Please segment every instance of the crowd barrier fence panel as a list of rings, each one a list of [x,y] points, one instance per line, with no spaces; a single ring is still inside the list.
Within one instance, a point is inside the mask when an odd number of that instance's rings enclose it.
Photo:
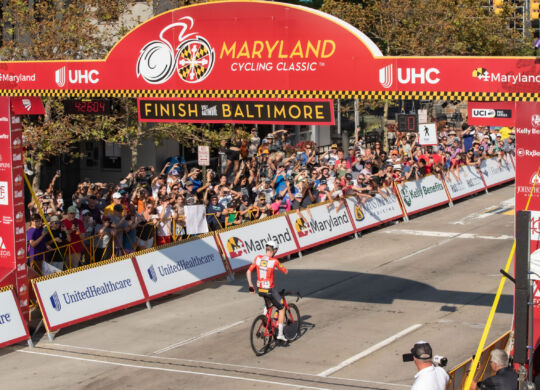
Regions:
[[[400,199],[404,208],[406,215],[410,215],[421,212],[425,210],[449,203],[449,199],[443,182],[435,175],[428,175],[416,181],[409,181],[397,184],[396,185]]]
[[[371,198],[361,201],[356,196],[347,197],[347,205],[353,217],[352,221],[356,232],[358,232],[404,217],[404,213],[401,207],[398,197],[394,188],[383,190],[387,195],[385,196],[378,194]]]
[[[269,217],[230,228],[220,230],[215,232],[226,258],[230,265],[232,272],[239,271],[248,267],[253,261],[256,255],[265,253],[265,243],[270,240],[276,241],[280,247],[276,257],[281,258],[299,251],[297,242],[286,214],[280,214],[278,215]]]
[[[335,201],[332,203],[325,202],[325,203],[313,205],[305,209],[289,213],[288,218],[292,227],[299,246],[298,249],[303,250],[355,233],[355,228],[352,221],[352,217],[345,201]]]
[[[90,265],[31,280],[43,317],[48,332],[53,332],[65,327],[142,303],[149,300],[141,280],[141,276],[132,258],[120,258]]]
[[[455,200],[486,190],[486,186],[480,170],[473,166],[464,166],[460,168],[458,175],[452,171],[448,171],[444,178],[451,200]]]
[[[483,350],[479,362],[479,366],[477,371],[476,380],[479,381],[495,373],[489,373],[488,370],[490,359],[490,354],[493,349],[506,349],[512,332],[508,331],[488,346]],[[460,390],[464,387],[468,374],[470,370],[470,366],[474,359],[471,357],[448,372],[449,376],[449,381],[445,390]]]
[[[499,161],[497,158],[486,159],[482,161],[480,168],[487,188],[489,188],[515,180],[515,169],[512,160],[510,156],[507,156]]]
[[[137,265],[141,271],[143,281],[150,299],[154,299],[178,291],[224,276],[228,273],[216,241],[218,237],[212,232],[202,236],[166,245],[158,250],[152,249],[137,253],[135,259]]]
[[[23,320],[22,313],[13,289],[13,284],[5,287],[0,288],[0,348],[26,340],[30,338],[28,327],[26,321]]]

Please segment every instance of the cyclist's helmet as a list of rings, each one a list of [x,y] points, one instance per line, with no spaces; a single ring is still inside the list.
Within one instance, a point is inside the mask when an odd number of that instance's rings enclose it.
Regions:
[[[275,241],[271,240],[267,242],[266,241],[266,246],[269,247],[270,247],[276,251],[277,251],[279,247],[278,248],[278,244]]]

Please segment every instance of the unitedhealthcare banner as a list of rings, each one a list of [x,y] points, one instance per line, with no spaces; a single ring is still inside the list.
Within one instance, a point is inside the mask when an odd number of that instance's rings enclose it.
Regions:
[[[54,331],[61,328],[144,302],[146,298],[132,259],[126,259],[90,268],[77,272],[60,274],[56,277],[45,277],[33,282],[36,294],[48,331]]]
[[[420,212],[429,208],[435,207],[449,202],[447,194],[442,181],[434,175],[429,175],[417,181],[411,181],[397,184],[398,191],[404,206],[407,214],[409,215]]]
[[[145,254],[137,256],[135,260],[141,272],[143,282],[151,299],[185,288],[202,283],[207,280],[225,275],[226,270],[213,235],[204,238],[198,239]]]
[[[302,210],[300,213],[290,213],[288,217],[294,228],[294,233],[298,241],[300,250],[314,246],[348,235],[353,234],[355,230],[351,220],[349,212],[345,203],[336,211],[339,201],[332,204],[325,204]]]
[[[460,168],[459,173],[450,172],[445,176],[445,180],[451,199],[454,200],[459,199],[468,195],[485,190],[486,188],[480,171],[474,167],[470,166],[464,166]]]
[[[364,230],[377,225],[403,217],[403,212],[396,194],[393,190],[390,190],[386,192],[385,191],[386,197],[379,194],[360,202],[358,197],[347,197],[347,205],[353,216],[353,221],[356,231]]]
[[[485,183],[488,188],[511,181],[515,179],[516,173],[510,156],[506,156],[506,158],[502,158],[499,162],[496,158],[487,159],[482,161],[481,166],[481,171],[484,178]]]
[[[283,215],[278,217],[269,219],[264,221],[233,229],[218,232],[218,237],[233,271],[247,266],[253,262],[255,256],[265,253],[265,243],[270,240],[274,241],[279,244],[279,249],[276,255],[279,258],[298,251],[296,241],[286,216]]]
[[[16,300],[11,285],[10,288],[6,289],[0,293],[0,347],[2,347],[16,343],[25,340],[29,339],[29,334],[26,323],[22,320],[22,314]]]

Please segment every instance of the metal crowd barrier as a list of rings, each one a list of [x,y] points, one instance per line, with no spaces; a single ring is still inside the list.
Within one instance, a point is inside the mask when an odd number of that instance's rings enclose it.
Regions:
[[[488,372],[491,351],[495,349],[506,349],[513,331],[509,331],[503,335],[488,346],[482,351],[475,379],[477,382],[482,380],[486,377],[493,375],[494,373]],[[448,372],[450,378],[446,388],[448,390],[459,390],[464,389],[465,382],[470,369],[471,364],[473,361],[473,356]]]

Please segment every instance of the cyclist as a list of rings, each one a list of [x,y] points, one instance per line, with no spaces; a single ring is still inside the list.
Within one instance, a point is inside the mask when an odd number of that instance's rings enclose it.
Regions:
[[[270,307],[269,301],[275,306],[279,313],[278,322],[278,334],[277,339],[283,341],[287,341],[283,334],[283,326],[285,315],[285,311],[284,306],[281,302],[281,298],[278,292],[274,287],[274,269],[278,269],[286,275],[289,271],[274,257],[278,250],[278,244],[272,240],[266,242],[266,254],[256,256],[246,273],[250,294],[255,292],[251,277],[252,270],[257,269],[257,286],[259,295],[265,299],[266,307]]]

